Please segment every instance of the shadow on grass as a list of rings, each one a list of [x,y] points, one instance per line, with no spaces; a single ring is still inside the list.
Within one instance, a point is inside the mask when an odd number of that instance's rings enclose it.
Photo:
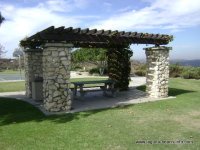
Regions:
[[[15,99],[7,98],[0,98],[0,126],[4,126],[4,125],[21,123],[30,122],[41,122],[47,120],[47,121],[51,121],[54,123],[65,123],[75,120],[87,117],[103,111],[107,111],[109,109],[105,109],[93,110],[84,112],[72,113],[60,115],[56,115],[46,116],[39,110],[30,104],[26,102],[20,101]],[[130,106],[121,106],[123,107],[119,107],[119,109],[122,108],[126,108]]]
[[[32,121],[37,122],[41,122],[47,120],[51,121],[55,123],[65,123],[75,120],[87,117],[103,111],[108,111],[108,108],[106,109],[91,110],[91,111],[82,112],[71,114],[72,113],[62,115],[58,115],[46,116],[36,108],[30,104],[25,102],[14,99],[8,98],[0,98],[0,126],[11,124],[14,124],[28,122]],[[177,96],[183,94],[194,92],[196,91],[182,90],[184,89],[169,88],[169,96]],[[132,107],[134,105],[129,106],[129,105],[125,106],[121,106],[116,108],[119,109],[123,109],[128,107]],[[141,86],[136,89],[140,90],[145,91],[146,87],[145,86]]]
[[[173,88],[169,88],[169,92],[168,95],[171,96],[177,96],[183,94],[194,92],[196,91],[193,91],[188,90]],[[137,87],[137,89],[142,91],[146,91],[146,86],[144,85]]]
[[[169,91],[168,95],[171,96],[176,96],[188,93],[195,92],[197,91],[184,90],[182,89],[170,88],[169,87]]]

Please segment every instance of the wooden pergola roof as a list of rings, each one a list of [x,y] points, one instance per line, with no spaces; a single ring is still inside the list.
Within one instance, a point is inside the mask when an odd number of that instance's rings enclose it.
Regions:
[[[121,31],[101,30],[93,29],[91,30],[87,28],[85,29],[75,28],[74,30],[72,27],[66,28],[62,26],[63,27],[56,28],[53,26],[50,27],[31,36],[26,39],[21,41],[20,43],[23,47],[30,48],[41,46],[43,44],[49,42],[61,42],[70,43],[74,44],[74,47],[103,47],[101,48],[108,47],[123,47],[127,46],[131,44],[146,44],[165,45],[169,43],[169,42],[173,40],[173,36],[169,35],[161,34],[151,34],[147,33],[129,32]]]

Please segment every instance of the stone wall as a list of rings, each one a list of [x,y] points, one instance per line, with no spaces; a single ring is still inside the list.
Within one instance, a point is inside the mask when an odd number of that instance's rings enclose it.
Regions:
[[[25,84],[26,92],[26,96],[30,98],[32,97],[32,80],[33,82],[36,77],[41,77],[43,76],[42,67],[42,50],[40,49],[33,49],[29,50],[26,50],[25,53]]]
[[[44,46],[43,55],[43,88],[44,108],[48,111],[54,112],[61,111],[66,111],[71,109],[71,93],[69,89],[70,70],[71,60],[71,54],[70,50],[73,45],[68,44],[56,43],[48,43]]]
[[[169,50],[172,48],[168,47],[152,47],[150,48],[145,48],[145,50],[147,62],[146,87],[146,91],[150,97],[154,97],[156,98],[163,97],[167,97],[168,95],[168,88],[169,70]]]

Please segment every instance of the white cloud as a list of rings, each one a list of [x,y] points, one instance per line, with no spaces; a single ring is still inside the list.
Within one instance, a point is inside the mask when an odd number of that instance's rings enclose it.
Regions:
[[[148,28],[155,29],[171,29],[171,31],[179,30],[188,27],[200,25],[200,1],[198,0],[175,0],[171,1],[167,0],[154,0],[152,1],[147,1],[151,3],[149,4],[151,5],[145,7],[138,10],[130,10],[125,12],[119,13],[107,19],[101,20],[96,23],[98,25],[94,25],[91,27],[95,28],[114,29],[144,29]]]
[[[39,3],[39,7],[43,7],[41,8],[45,7],[49,9],[48,10],[52,11],[61,12],[68,12],[72,11],[72,9],[74,8],[70,7],[70,5],[69,1],[59,0],[50,0],[48,1]]]
[[[82,9],[86,8],[93,2],[95,1],[91,0],[73,0],[74,2],[75,7]],[[73,7],[72,5],[71,7]]]
[[[59,4],[57,0],[51,0],[42,4],[42,3],[38,4],[37,6],[20,8],[13,5],[0,3],[0,9],[3,15],[6,19],[6,21],[1,25],[0,30],[0,43],[5,46],[6,51],[8,51],[7,56],[11,58],[14,48],[18,47],[19,41],[25,37],[25,36],[29,36],[50,26],[63,26],[63,25],[67,27],[69,26],[78,27],[84,19],[90,18],[94,18],[97,17],[93,15],[86,17],[88,16],[70,16],[65,13],[65,16],[56,12],[60,11],[59,12],[69,11],[70,10],[66,10],[68,6],[63,3],[64,1],[61,0]],[[72,4],[75,5],[79,1],[77,0]],[[86,4],[82,2],[82,4],[86,8]],[[48,7],[45,6],[46,3],[49,3]],[[79,4],[76,8],[80,6],[81,4]]]
[[[89,1],[87,0],[50,0],[43,2],[39,3],[39,7],[43,7],[42,8],[44,7],[51,11],[60,12],[70,12],[77,9],[83,9],[85,8],[89,5]]]
[[[128,6],[123,8],[122,8],[117,11],[120,13],[126,12],[132,10],[131,7],[132,6]]]
[[[113,15],[107,14],[108,19],[100,20],[103,15],[97,16],[92,14],[87,16],[83,14],[79,15],[68,15],[81,9],[85,9],[95,2],[92,0],[48,0],[46,1],[40,1],[39,5],[28,7],[17,7],[14,5],[7,4],[0,2],[0,10],[6,19],[6,21],[1,25],[0,30],[0,43],[6,47],[4,48],[8,51],[7,56],[12,56],[12,52],[18,45],[20,40],[26,36],[29,36],[50,26],[53,25],[57,27],[60,26],[69,26],[78,27],[82,26],[89,25],[93,28],[106,29],[114,29],[129,30],[144,29],[148,28],[153,29],[167,29],[172,31],[176,31],[181,30],[188,27],[200,25],[200,0],[175,0],[171,1],[167,0],[142,0],[149,4],[145,7],[138,10],[132,10],[129,6],[123,9],[116,10],[117,14]],[[105,8],[109,8],[113,4],[101,2]],[[90,22],[94,22],[93,26]]]

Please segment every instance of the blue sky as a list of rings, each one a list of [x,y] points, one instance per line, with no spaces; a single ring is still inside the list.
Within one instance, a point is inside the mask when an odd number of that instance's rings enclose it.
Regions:
[[[6,20],[0,27],[0,42],[4,47],[7,52],[4,57],[12,57],[13,50],[18,47],[19,41],[23,38],[31,35],[48,27],[53,25],[57,27],[61,26],[72,27],[90,28],[118,30],[132,31],[154,33],[161,33],[174,35],[174,41],[169,44],[173,49],[170,54],[171,59],[200,59],[200,4],[200,0],[175,0],[171,1],[167,0],[42,0],[0,0],[0,11]],[[131,47],[134,53],[133,59],[142,59],[146,57],[143,48],[152,46],[154,45],[132,45]]]

